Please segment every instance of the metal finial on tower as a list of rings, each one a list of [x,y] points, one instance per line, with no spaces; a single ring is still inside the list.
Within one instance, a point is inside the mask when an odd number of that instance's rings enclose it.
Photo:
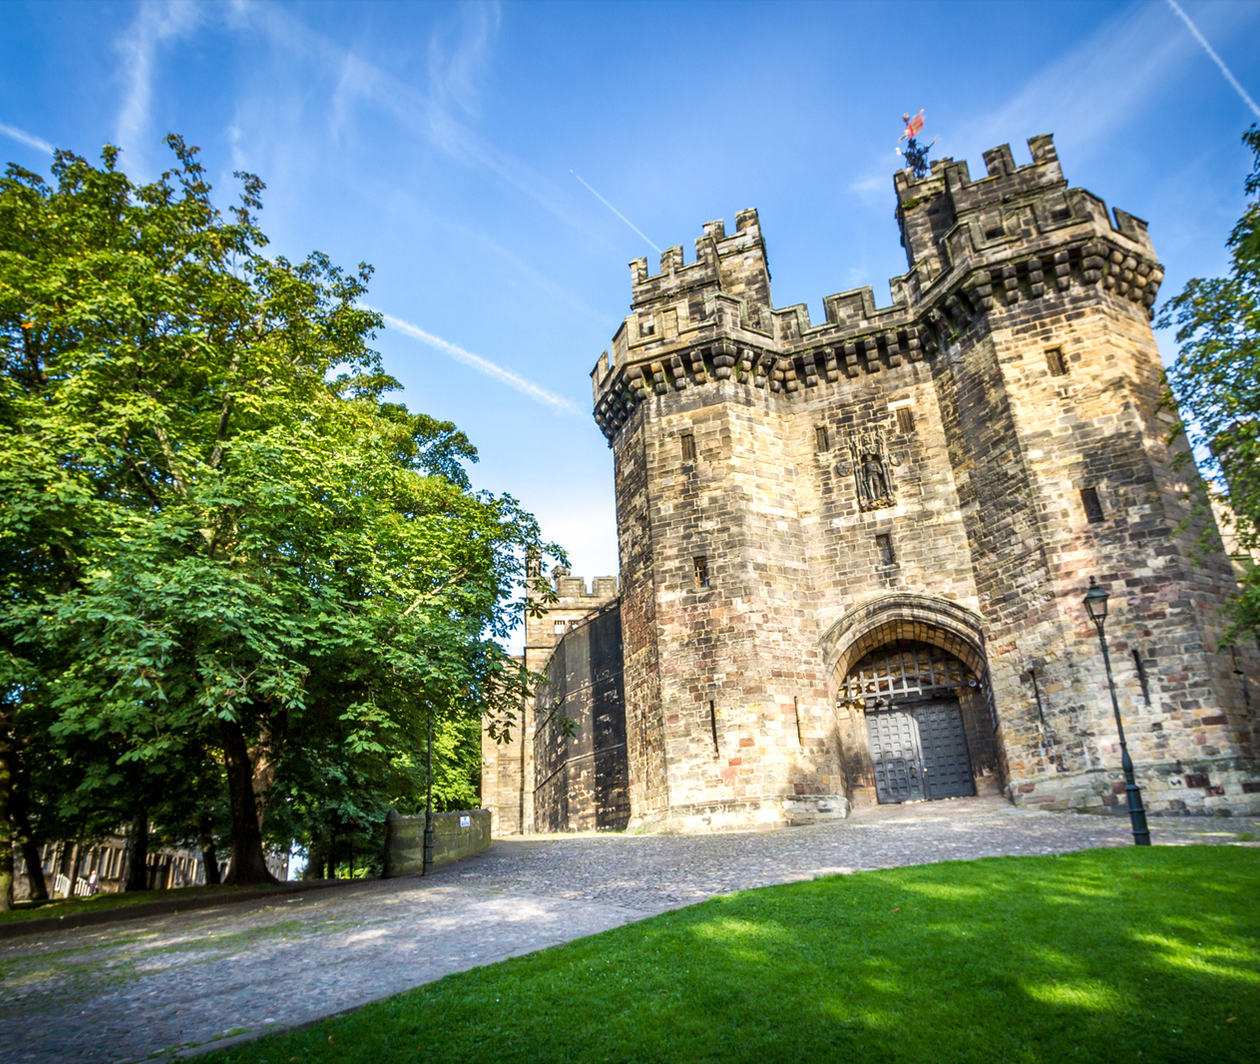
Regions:
[[[897,153],[905,158],[915,177],[922,178],[929,174],[930,166],[927,160],[928,151],[937,143],[937,137],[925,145],[920,145],[916,139],[924,124],[922,108],[913,118],[906,112],[902,117],[905,128],[899,140]],[[901,139],[907,141],[904,150],[900,146]]]

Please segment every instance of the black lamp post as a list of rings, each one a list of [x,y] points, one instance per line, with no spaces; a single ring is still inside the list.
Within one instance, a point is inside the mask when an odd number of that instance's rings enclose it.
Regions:
[[[427,724],[426,769],[426,803],[422,858],[422,875],[427,876],[432,871],[434,837],[433,832],[432,807],[432,757],[433,735],[433,717],[431,709]]]
[[[1095,578],[1091,575],[1090,586],[1083,601],[1087,612],[1097,629],[1103,656],[1122,755],[1122,766],[1126,781],[1126,791],[1135,845],[1150,845],[1150,835],[1139,789],[1135,781],[1132,762],[1128,751],[1118,705],[1104,630],[1107,613],[1108,592],[1097,584]]]

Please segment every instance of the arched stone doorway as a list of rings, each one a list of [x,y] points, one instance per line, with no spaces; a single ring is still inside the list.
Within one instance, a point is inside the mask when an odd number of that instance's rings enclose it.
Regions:
[[[828,630],[820,645],[833,674],[837,729],[848,795],[857,804],[927,800],[999,791],[1002,775],[996,716],[988,683],[988,672],[980,619],[971,610],[944,599],[896,592],[873,599],[852,610]]]
[[[871,775],[864,783],[873,787],[879,804],[966,796],[977,794],[975,776],[992,757],[993,731],[980,679],[957,656],[930,644],[913,640],[894,640],[871,651],[853,665],[841,683],[837,699],[864,721]],[[973,748],[981,765],[973,765]]]

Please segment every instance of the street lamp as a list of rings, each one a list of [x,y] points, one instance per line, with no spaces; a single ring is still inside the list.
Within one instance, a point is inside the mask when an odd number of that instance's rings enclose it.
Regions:
[[[1139,789],[1135,782],[1132,762],[1128,752],[1118,705],[1104,630],[1107,613],[1108,592],[1097,584],[1095,578],[1090,576],[1090,586],[1083,601],[1087,612],[1097,629],[1103,656],[1122,755],[1122,766],[1126,781],[1126,791],[1135,845],[1150,845],[1150,835]]]
[[[431,708],[427,724],[426,764],[426,802],[422,857],[422,875],[426,876],[432,872],[433,858],[434,833],[432,811],[432,755],[434,722]]]

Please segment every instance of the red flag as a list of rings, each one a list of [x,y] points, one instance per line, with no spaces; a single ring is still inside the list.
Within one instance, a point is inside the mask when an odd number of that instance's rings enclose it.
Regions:
[[[906,128],[906,136],[912,138],[922,130],[924,122],[921,112],[908,121]]]

